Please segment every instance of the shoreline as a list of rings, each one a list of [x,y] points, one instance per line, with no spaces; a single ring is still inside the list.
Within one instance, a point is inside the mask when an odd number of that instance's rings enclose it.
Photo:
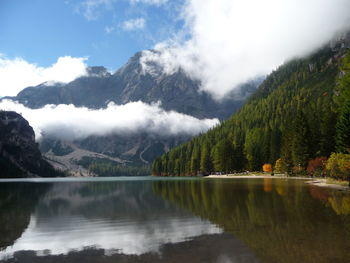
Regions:
[[[228,175],[210,175],[205,177],[208,178],[233,178],[231,179],[238,178],[267,178],[286,179],[290,179],[307,180],[312,180],[312,178],[302,177],[291,177],[284,175],[280,174],[272,176],[270,175],[255,174],[237,175],[230,174]]]
[[[320,187],[325,187],[335,189],[337,190],[350,192],[350,187],[348,186],[344,186],[339,184],[331,183],[327,182],[327,179],[325,178],[316,178],[311,181],[304,182],[307,184],[314,185]]]
[[[304,180],[306,184],[321,187],[331,188],[337,190],[350,192],[350,187],[332,183],[327,182],[327,178],[315,178],[299,177],[295,177],[287,176],[282,174],[274,175],[275,176],[268,175],[249,173],[250,174],[242,175],[235,175],[231,174],[225,175],[212,175],[206,176],[207,178],[234,179],[250,178],[251,179],[261,178],[263,179],[267,178],[274,179],[287,179]]]

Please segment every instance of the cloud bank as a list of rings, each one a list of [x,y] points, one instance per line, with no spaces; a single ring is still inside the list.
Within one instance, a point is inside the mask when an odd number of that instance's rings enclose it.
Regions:
[[[79,77],[87,74],[87,65],[85,64],[86,58],[77,58],[69,56],[59,57],[56,63],[46,68],[37,66],[36,64],[32,64],[21,58],[10,59],[0,55],[0,96],[15,96],[23,89],[29,86],[33,86],[48,81],[67,83]]]
[[[127,134],[141,132],[164,136],[179,135],[195,135],[206,131],[219,123],[218,119],[205,119],[201,120],[191,116],[172,111],[167,112],[162,109],[159,104],[147,104],[140,101],[136,102],[132,102],[122,105],[117,105],[110,103],[106,109],[100,109],[94,110],[83,107],[76,107],[73,105],[48,105],[39,109],[30,109],[19,103],[8,100],[0,101],[0,109],[5,110],[16,111],[29,121],[35,132],[37,141],[43,136],[48,136],[60,139],[68,140],[83,139],[92,135],[101,136],[111,134]]]
[[[287,60],[306,55],[320,47],[332,39],[338,33],[350,28],[350,0],[208,0],[187,0],[182,13],[186,26],[184,30],[178,34],[177,38],[166,41],[155,46],[156,52],[144,51],[144,66],[149,61],[154,61],[163,66],[167,73],[171,73],[182,67],[191,77],[202,80],[202,89],[220,98],[239,84],[257,76],[267,74]]]

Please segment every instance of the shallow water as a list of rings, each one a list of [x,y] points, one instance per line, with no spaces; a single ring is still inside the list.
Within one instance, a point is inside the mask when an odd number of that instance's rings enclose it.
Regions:
[[[117,178],[84,178],[0,180],[0,260],[7,262],[299,262],[349,262],[350,248],[350,194],[305,184],[299,180],[275,179],[232,179],[186,178],[121,177]]]

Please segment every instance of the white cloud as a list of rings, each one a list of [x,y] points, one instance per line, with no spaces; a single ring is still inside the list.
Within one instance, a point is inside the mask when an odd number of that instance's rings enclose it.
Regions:
[[[92,135],[100,136],[113,133],[120,134],[127,134],[140,131],[158,135],[164,135],[166,136],[180,134],[195,135],[206,131],[219,123],[218,119],[205,119],[201,120],[191,116],[172,111],[167,112],[162,109],[159,104],[154,104],[150,105],[140,101],[136,102],[132,102],[122,105],[109,104],[106,109],[90,109],[83,107],[76,107],[73,105],[48,105],[39,109],[30,109],[19,103],[8,100],[0,101],[0,109],[5,110],[16,111],[29,121],[35,132],[37,139],[44,135],[55,137],[61,139],[82,139]]]
[[[145,19],[143,18],[135,18],[137,19],[132,19],[124,21],[121,26],[123,30],[128,31],[136,30],[141,29],[143,29],[145,26]]]
[[[306,55],[331,40],[337,33],[349,28],[350,22],[350,0],[210,0],[187,0],[182,15],[185,20],[186,28],[180,33],[191,37],[182,41],[172,40],[156,45],[155,49],[161,53],[144,52],[144,65],[149,61],[155,61],[166,67],[166,71],[171,73],[181,67],[193,77],[202,80],[202,89],[220,98],[239,84],[258,75],[267,74],[284,62],[295,57]]]
[[[0,96],[13,96],[18,94],[23,89],[29,86],[33,86],[48,81],[67,83],[80,76],[87,74],[87,66],[85,63],[86,58],[76,58],[68,56],[59,57],[56,63],[46,68],[37,66],[36,64],[32,64],[21,58],[9,59],[3,56],[0,56]]]

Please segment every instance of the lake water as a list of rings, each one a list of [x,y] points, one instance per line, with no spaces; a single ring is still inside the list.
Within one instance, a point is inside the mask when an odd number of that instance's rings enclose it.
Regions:
[[[42,179],[0,180],[0,262],[183,262],[334,262],[350,262],[350,193],[308,185],[301,180],[283,179],[234,179],[184,178],[122,177],[118,178]]]

